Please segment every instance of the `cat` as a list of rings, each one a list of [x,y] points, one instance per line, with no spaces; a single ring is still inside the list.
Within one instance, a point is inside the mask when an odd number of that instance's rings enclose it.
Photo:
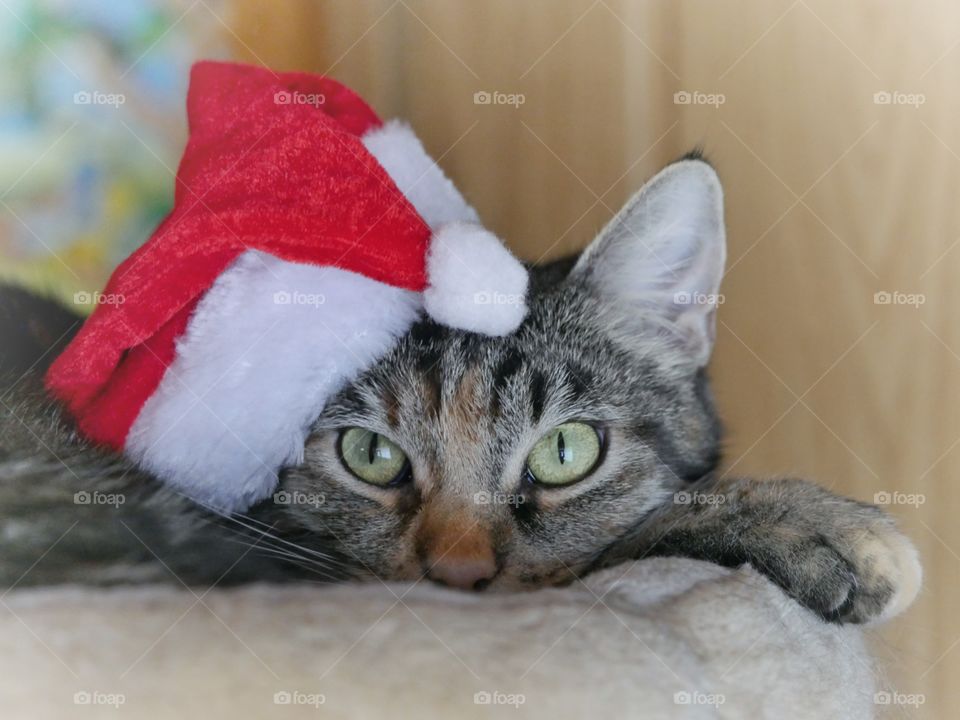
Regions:
[[[722,191],[715,170],[696,152],[671,164],[644,186],[581,255],[531,268],[528,317],[518,331],[505,337],[480,337],[422,320],[374,367],[339,392],[313,424],[301,463],[282,472],[277,494],[243,514],[223,518],[164,487],[123,458],[85,444],[41,387],[43,370],[80,321],[48,300],[8,287],[0,291],[2,334],[0,406],[0,587],[74,582],[97,584],[173,581],[191,585],[231,584],[256,580],[429,580],[467,590],[519,590],[570,583],[599,568],[654,555],[689,556],[733,567],[749,562],[806,607],[831,622],[861,623],[890,617],[911,602],[921,583],[916,551],[878,507],[837,496],[804,479],[737,479],[720,474],[721,430],[706,376],[725,252]],[[511,302],[517,299],[489,297],[479,302]]]

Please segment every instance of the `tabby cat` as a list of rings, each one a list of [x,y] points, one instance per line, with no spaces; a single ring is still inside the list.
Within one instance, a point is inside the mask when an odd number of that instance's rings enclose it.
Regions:
[[[514,590],[569,583],[598,568],[652,555],[682,555],[734,566],[749,562],[802,604],[831,622],[864,622],[892,615],[914,599],[921,573],[914,548],[882,511],[793,478],[758,481],[719,475],[721,433],[705,371],[713,342],[716,301],[725,255],[721,184],[711,166],[694,153],[667,167],[637,194],[579,257],[532,269],[528,318],[516,333],[502,338],[482,337],[421,321],[376,365],[331,400],[311,430],[302,464],[282,472],[278,494],[241,515],[223,518],[170,491],[120,457],[86,445],[42,390],[42,372],[80,320],[48,301],[8,287],[0,292],[3,379],[0,396],[0,587],[72,582],[99,584],[165,581],[210,585],[260,580],[427,579],[466,590]]]

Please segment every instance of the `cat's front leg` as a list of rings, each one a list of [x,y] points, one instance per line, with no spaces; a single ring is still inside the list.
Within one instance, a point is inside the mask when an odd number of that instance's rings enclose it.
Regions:
[[[752,480],[727,478],[695,486],[676,494],[669,505],[652,517],[629,542],[634,557],[653,555],[678,555],[708,560],[732,567],[748,563],[772,579],[800,603],[830,621],[860,623],[886,619],[904,610],[914,599],[920,588],[922,571],[914,546],[896,527],[891,517],[875,506],[840,497],[812,483],[798,479]]]

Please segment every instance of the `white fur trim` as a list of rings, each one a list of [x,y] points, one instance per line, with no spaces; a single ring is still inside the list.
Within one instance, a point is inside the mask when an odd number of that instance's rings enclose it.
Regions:
[[[428,313],[437,321],[452,327],[490,335],[504,335],[516,329],[526,314],[527,273],[520,263],[504,248],[497,238],[480,227],[477,214],[426,152],[422,144],[407,124],[393,120],[363,135],[364,145],[377,159],[418,212],[435,232],[428,255],[429,288],[425,291],[424,302]]]
[[[451,223],[440,228],[433,236],[427,257],[428,287],[424,294],[424,308],[438,322],[452,327],[493,336],[505,335],[516,330],[526,315],[527,271],[493,234],[477,225],[464,223]]]
[[[408,125],[398,120],[392,120],[366,133],[362,138],[365,147],[374,156],[430,227],[434,229],[445,223],[456,221],[478,223],[479,219],[476,212],[465,200],[453,184],[430,157],[419,140]]]
[[[341,269],[289,263],[257,251],[246,251],[217,280],[199,304],[177,346],[177,356],[132,426],[126,445],[127,452],[143,466],[189,496],[226,512],[244,509],[274,492],[279,468],[300,462],[307,430],[331,395],[389,350],[420,313],[420,296]]]

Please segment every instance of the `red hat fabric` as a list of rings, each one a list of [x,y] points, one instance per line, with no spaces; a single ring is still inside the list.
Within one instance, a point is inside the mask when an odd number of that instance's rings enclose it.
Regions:
[[[382,122],[355,93],[329,78],[218,62],[201,62],[193,67],[187,101],[190,137],[177,173],[174,209],[148,241],[117,268],[102,295],[117,301],[99,305],[47,375],[47,388],[67,405],[81,432],[93,441],[127,453],[188,495],[226,511],[241,509],[272,493],[280,467],[299,460],[307,428],[329,395],[381,355],[416,318],[424,304],[441,322],[480,332],[507,333],[523,320],[526,273],[493,236],[476,226],[476,216],[405,126]],[[518,290],[521,301],[501,312],[474,313],[478,293]],[[461,279],[464,269],[476,266],[496,267],[496,272]],[[315,299],[313,303],[295,302],[299,294]],[[383,310],[370,315],[371,299]],[[260,405],[273,410],[258,418]]]

